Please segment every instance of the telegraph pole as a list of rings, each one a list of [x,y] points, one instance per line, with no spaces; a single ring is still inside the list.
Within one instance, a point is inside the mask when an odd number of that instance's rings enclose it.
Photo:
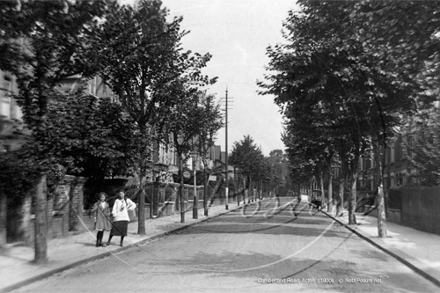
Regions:
[[[226,120],[225,127],[225,158],[226,170],[225,189],[225,196],[226,204],[225,209],[228,210],[228,191],[229,193],[228,182],[229,173],[228,166],[228,91],[226,87],[226,91],[225,106],[225,122]]]
[[[225,105],[225,209],[228,210],[228,198],[229,194],[228,181],[229,172],[228,167],[228,99],[229,101],[228,94],[228,90],[226,86]]]

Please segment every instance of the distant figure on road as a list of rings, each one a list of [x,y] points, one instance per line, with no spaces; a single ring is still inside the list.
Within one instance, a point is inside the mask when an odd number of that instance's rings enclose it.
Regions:
[[[97,232],[96,243],[96,247],[102,246],[105,247],[106,245],[102,243],[102,240],[104,235],[104,231],[109,231],[111,228],[110,218],[111,214],[109,205],[106,201],[108,195],[104,192],[99,192],[99,201],[94,204],[92,211],[94,213],[95,225],[95,230],[99,232]]]
[[[110,242],[113,236],[121,236],[120,246],[123,246],[123,240],[126,235],[127,237],[127,230],[129,219],[128,210],[133,210],[136,208],[136,204],[128,198],[125,198],[125,194],[122,190],[118,192],[119,199],[116,199],[113,208],[112,212],[113,218],[113,224],[111,232],[108,240],[107,245],[110,245]]]
[[[312,197],[310,205],[312,210],[321,211],[322,205],[322,197],[319,195],[315,197]]]
[[[315,201],[316,207],[318,211],[321,211],[322,207],[322,196],[320,195],[318,195]]]

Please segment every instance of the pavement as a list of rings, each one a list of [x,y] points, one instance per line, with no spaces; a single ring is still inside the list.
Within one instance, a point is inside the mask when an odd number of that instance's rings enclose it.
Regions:
[[[114,237],[110,246],[95,248],[96,233],[93,229],[93,221],[82,222],[86,231],[78,234],[72,233],[65,237],[48,240],[48,248],[49,262],[44,265],[36,265],[32,263],[34,256],[34,251],[32,247],[16,245],[12,245],[0,251],[0,292],[8,292],[82,264],[108,256],[180,230],[212,218],[217,217],[237,209],[236,204],[232,203],[227,211],[224,205],[210,206],[208,218],[203,215],[203,209],[198,210],[198,219],[192,219],[192,211],[185,213],[185,223],[180,223],[180,214],[146,220],[146,235],[137,235],[137,222],[130,223],[128,227],[128,235],[124,240],[124,247],[119,246],[119,237]],[[388,237],[384,239],[377,237],[377,221],[375,217],[357,214],[357,225],[347,225],[348,221],[347,211],[342,217],[335,217],[331,213],[322,212],[357,235],[386,253],[392,256],[435,284],[440,287],[440,235],[432,234],[391,223],[387,223]],[[107,240],[109,235],[106,231],[103,241]]]
[[[433,234],[390,222],[386,222],[387,232],[387,238],[378,238],[377,218],[370,216],[364,216],[363,213],[356,213],[356,225],[348,225],[348,212],[344,211],[342,217],[335,217],[335,215],[324,211],[323,213],[332,218],[351,231],[374,246],[388,254],[407,266],[415,272],[438,286],[440,291],[440,235]]]

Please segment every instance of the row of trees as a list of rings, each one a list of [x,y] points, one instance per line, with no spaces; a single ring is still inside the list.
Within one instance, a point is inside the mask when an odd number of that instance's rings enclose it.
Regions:
[[[7,196],[30,196],[35,193],[36,208],[35,259],[37,263],[47,262],[46,217],[45,209],[47,200],[46,189],[50,197],[53,192],[52,188],[66,173],[98,179],[111,175],[133,175],[140,179],[138,196],[139,200],[139,219],[138,234],[145,234],[145,195],[144,188],[147,169],[151,166],[153,140],[169,143],[170,133],[180,159],[180,170],[196,136],[200,145],[205,149],[213,144],[214,135],[222,125],[219,107],[212,96],[206,94],[204,88],[214,83],[217,79],[202,75],[202,71],[211,57],[210,53],[203,55],[183,50],[180,41],[188,33],[180,29],[181,17],[167,22],[168,11],[162,7],[161,1],[149,0],[139,1],[136,7],[120,6],[117,1],[91,0],[65,1],[0,1],[0,69],[14,74],[20,91],[15,97],[21,107],[25,124],[30,133],[26,138],[26,144],[18,151],[1,155],[0,182],[1,216],[5,215],[5,204]],[[110,88],[121,103],[112,103],[108,100],[84,94],[84,89],[66,93],[61,91],[59,85],[73,76],[85,81],[98,75],[103,84]]]
[[[271,151],[268,157],[264,156],[260,148],[257,146],[252,137],[248,136],[244,136],[243,140],[234,142],[229,158],[229,163],[240,170],[240,178],[244,181],[240,184],[246,193],[251,189],[251,190],[255,189],[261,192],[264,188],[274,194],[284,193],[292,188],[290,184],[289,174],[287,168],[287,159],[282,150],[275,150]]]
[[[350,191],[349,208],[349,224],[355,224],[356,186],[359,159],[363,156],[373,159],[377,177],[378,235],[386,238],[385,214],[383,184],[383,151],[401,125],[407,122],[406,118],[426,112],[431,106],[438,93],[438,55],[440,43],[439,34],[439,7],[436,2],[402,1],[315,1],[301,0],[299,12],[291,12],[283,25],[285,42],[268,48],[267,53],[270,59],[265,82],[259,82],[262,94],[273,94],[286,120],[286,129],[283,139],[287,149],[291,170],[297,179],[305,183],[313,176],[322,182],[325,176],[331,185],[331,166],[339,166],[342,172],[339,195],[344,200],[344,187]],[[332,202],[332,188],[330,184],[328,198]]]

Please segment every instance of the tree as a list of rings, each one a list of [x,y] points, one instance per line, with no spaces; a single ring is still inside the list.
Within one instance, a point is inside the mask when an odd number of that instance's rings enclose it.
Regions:
[[[353,146],[343,149],[354,151],[348,155],[351,163],[352,185],[351,211],[356,201],[356,183],[357,163],[366,141],[371,141],[377,159],[380,151],[379,142],[385,143],[381,136],[392,135],[391,129],[399,122],[399,114],[409,114],[414,108],[415,104],[412,97],[418,87],[410,83],[394,83],[394,73],[390,70],[386,71],[379,65],[389,61],[364,48],[362,41],[355,36],[362,24],[358,22],[351,22],[351,14],[354,10],[354,2],[330,2],[300,1],[301,12],[296,14],[292,12],[284,25],[286,31],[285,36],[288,44],[268,48],[268,55],[272,58],[269,70],[280,72],[266,77],[270,84],[259,84],[267,90],[263,93],[276,95],[275,103],[285,107],[290,120],[302,110],[314,119],[309,118],[317,130],[322,132],[334,129],[339,124],[337,120],[352,123],[343,128],[345,135],[350,135],[346,130],[355,125],[356,135]],[[378,185],[379,211],[380,216],[378,228],[381,237],[387,236],[384,227],[383,191],[380,180]],[[346,115],[343,119],[335,119],[334,110]],[[306,125],[307,117],[293,119],[304,121],[296,125]],[[337,138],[337,132],[333,131],[329,137]],[[356,222],[351,212],[350,223]],[[348,156],[341,152],[340,156]]]
[[[175,82],[173,94],[179,98],[180,102],[172,107],[166,117],[166,130],[173,135],[173,143],[178,156],[180,185],[179,192],[179,197],[181,217],[181,223],[185,223],[185,205],[183,195],[183,186],[184,182],[183,173],[183,164],[189,156],[189,151],[194,148],[194,142],[206,126],[204,122],[207,117],[205,117],[205,108],[200,106],[199,107],[200,97],[198,92],[193,90],[187,85],[184,83]]]
[[[131,118],[125,113],[120,105],[107,99],[84,94],[82,87],[73,93],[63,93],[52,97],[48,104],[48,112],[46,124],[46,132],[40,135],[39,140],[45,142],[40,145],[39,152],[51,153],[53,164],[60,164],[66,168],[67,173],[95,179],[103,179],[107,176],[127,175],[133,165],[134,153],[132,146],[135,134],[135,125]]]
[[[275,191],[278,186],[283,186],[286,190],[290,186],[289,182],[290,182],[289,178],[287,159],[285,155],[282,150],[277,149],[270,152],[268,157],[266,157],[267,161],[267,166],[266,171],[267,169],[266,177],[262,180],[269,180],[269,185],[271,189]]]
[[[229,163],[235,167],[240,168],[240,169],[245,177],[244,180],[245,192],[248,192],[250,187],[253,186],[253,181],[257,176],[259,168],[264,157],[259,147],[258,148],[253,139],[248,135],[238,142],[234,142],[231,152],[229,156]],[[249,200],[250,203],[250,197]]]
[[[430,120],[422,122],[416,122],[416,131],[414,132],[409,129],[415,125],[409,124],[407,133],[404,137],[402,145],[403,151],[405,155],[416,168],[417,172],[415,175],[412,175],[417,181],[411,184],[417,184],[423,186],[436,186],[440,185],[440,154],[439,150],[440,134],[440,125],[438,121],[438,109],[434,109]]]
[[[45,216],[46,196],[46,173],[51,163],[51,152],[38,153],[38,148],[45,143],[38,138],[47,131],[48,104],[56,86],[66,77],[84,72],[87,65],[82,57],[98,24],[96,19],[101,17],[104,13],[106,8],[106,1],[95,1],[87,0],[71,2],[60,0],[58,1],[29,1],[16,3],[11,1],[0,1],[1,16],[0,29],[2,41],[2,56],[0,63],[0,69],[8,71],[16,76],[20,94],[16,97],[22,108],[26,125],[32,132],[32,146],[39,155],[36,159],[42,175],[37,189],[36,200],[35,263],[47,263],[46,220]]]
[[[180,101],[169,91],[170,84],[185,74],[191,75],[193,81],[203,81],[205,77],[200,74],[200,68],[204,67],[211,55],[202,56],[198,54],[192,55],[190,51],[182,52],[180,45],[180,40],[186,33],[180,31],[181,18],[176,18],[172,23],[167,23],[166,18],[168,13],[166,9],[161,7],[161,1],[154,1],[144,0],[139,2],[136,9],[125,6],[112,6],[113,14],[108,16],[102,26],[102,30],[95,40],[97,49],[88,57],[99,69],[99,74],[110,87],[118,96],[123,106],[135,122],[138,128],[137,144],[136,149],[138,153],[135,171],[140,179],[139,192],[139,211],[138,234],[145,234],[145,203],[144,180],[151,156],[150,146],[154,135],[161,127],[162,119],[167,113],[168,109]]]
[[[387,62],[376,62],[370,65],[394,76],[395,84],[399,86],[411,86],[416,88],[418,95],[414,97],[423,105],[430,107],[429,101],[434,97],[428,98],[423,91],[427,89],[432,90],[438,89],[438,70],[439,54],[438,50],[440,43],[438,32],[440,21],[439,15],[440,9],[436,1],[390,1],[386,2],[376,1],[358,1],[350,10],[350,20],[357,29],[353,31],[353,39],[362,43],[363,50],[370,54],[374,54],[378,59]]]
[[[215,139],[217,133],[223,126],[222,116],[220,108],[220,105],[215,103],[213,95],[208,95],[202,92],[201,95],[201,106],[203,111],[202,115],[203,119],[203,127],[201,127],[199,133],[197,134],[198,146],[199,151],[200,151],[203,164],[204,192],[204,199],[203,203],[204,209],[204,215],[208,217],[207,188],[208,181],[207,166],[208,163],[207,158],[207,154],[210,148],[214,145]]]

